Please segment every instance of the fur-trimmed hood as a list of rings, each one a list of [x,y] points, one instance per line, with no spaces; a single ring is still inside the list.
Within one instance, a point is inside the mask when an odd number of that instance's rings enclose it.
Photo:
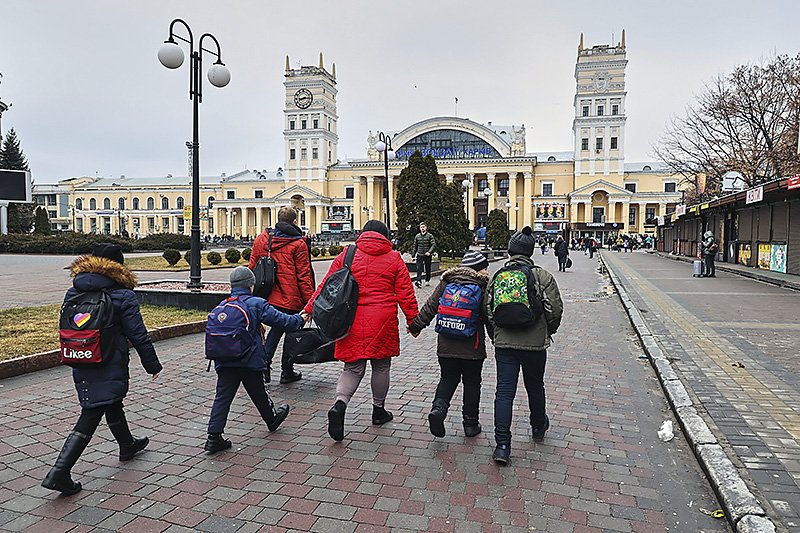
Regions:
[[[442,280],[445,282],[455,281],[476,283],[484,287],[488,284],[488,272],[479,272],[469,267],[457,266],[459,267],[453,267],[442,274]]]
[[[109,279],[122,288],[132,289],[137,285],[138,280],[135,274],[122,264],[107,258],[89,255],[77,257],[70,267],[71,275],[74,278],[81,274],[91,273],[100,275]]]

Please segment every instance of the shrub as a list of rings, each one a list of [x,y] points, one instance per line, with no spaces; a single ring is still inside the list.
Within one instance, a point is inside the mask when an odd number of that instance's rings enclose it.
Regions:
[[[111,243],[120,245],[123,252],[131,252],[133,243],[128,239],[110,235],[101,235],[70,232],[63,232],[55,236],[19,234],[0,235],[0,253],[10,253],[33,254],[41,253],[54,254],[89,254],[96,243]]]
[[[163,252],[162,256],[167,262],[171,266],[175,266],[181,258],[181,255],[179,251],[172,249],[168,249]]]
[[[319,257],[321,252],[320,248],[316,247],[312,247],[311,251],[311,255],[314,257]]]
[[[343,251],[343,247],[339,245],[331,245],[328,250],[328,254],[332,256],[337,256]]]
[[[212,251],[207,254],[207,259],[209,263],[213,265],[217,265],[221,263],[222,259],[222,257],[218,252]]]
[[[251,256],[252,249],[248,247],[249,248],[246,248],[242,251],[241,256],[245,261],[249,261]]]
[[[149,235],[140,239],[134,243],[134,249],[139,250],[163,250],[167,249],[186,250],[190,249],[191,243],[190,236],[181,234],[166,233]]]
[[[238,263],[241,257],[240,253],[237,249],[233,248],[229,248],[225,253],[225,259],[230,263]]]
[[[183,257],[187,264],[191,264],[191,250],[188,251],[187,250],[183,256]]]

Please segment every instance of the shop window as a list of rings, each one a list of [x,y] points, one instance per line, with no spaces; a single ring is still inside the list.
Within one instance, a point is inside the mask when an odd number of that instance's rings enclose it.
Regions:
[[[675,193],[676,191],[676,183],[672,182],[666,182],[668,183],[664,183],[664,192],[671,193]]]

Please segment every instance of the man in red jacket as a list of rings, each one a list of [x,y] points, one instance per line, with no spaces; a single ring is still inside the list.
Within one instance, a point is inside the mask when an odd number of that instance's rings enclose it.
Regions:
[[[278,221],[273,232],[271,255],[277,265],[275,285],[268,299],[269,303],[281,312],[292,314],[300,311],[313,294],[315,289],[308,245],[301,229],[295,223],[298,214],[293,207],[282,207],[278,212]],[[280,328],[272,327],[266,337],[265,348],[267,363],[266,381],[270,381],[270,371],[271,363],[280,340],[285,331]],[[269,233],[265,230],[255,240],[249,262],[250,270],[254,269],[259,259],[268,255]],[[301,373],[294,371],[292,364],[282,358],[280,383],[285,384],[301,379]]]

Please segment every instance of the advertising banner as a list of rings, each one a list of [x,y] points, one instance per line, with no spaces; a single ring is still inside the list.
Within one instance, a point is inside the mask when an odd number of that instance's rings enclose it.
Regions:
[[[751,189],[746,192],[746,204],[756,203],[763,200],[763,185],[755,188]]]
[[[536,212],[535,219],[564,219],[566,211],[566,204],[562,203],[536,203]]]
[[[800,175],[797,175],[790,177],[787,184],[787,189],[792,190],[790,189],[800,188]]]
[[[751,259],[752,255],[751,246],[748,242],[748,244],[739,244],[738,253],[738,263],[747,266],[751,266]]]
[[[760,243],[758,246],[758,267],[762,269],[768,270],[770,269],[771,255],[771,244],[766,244]]]
[[[771,247],[770,270],[778,272],[786,273],[786,245],[772,244]]]

